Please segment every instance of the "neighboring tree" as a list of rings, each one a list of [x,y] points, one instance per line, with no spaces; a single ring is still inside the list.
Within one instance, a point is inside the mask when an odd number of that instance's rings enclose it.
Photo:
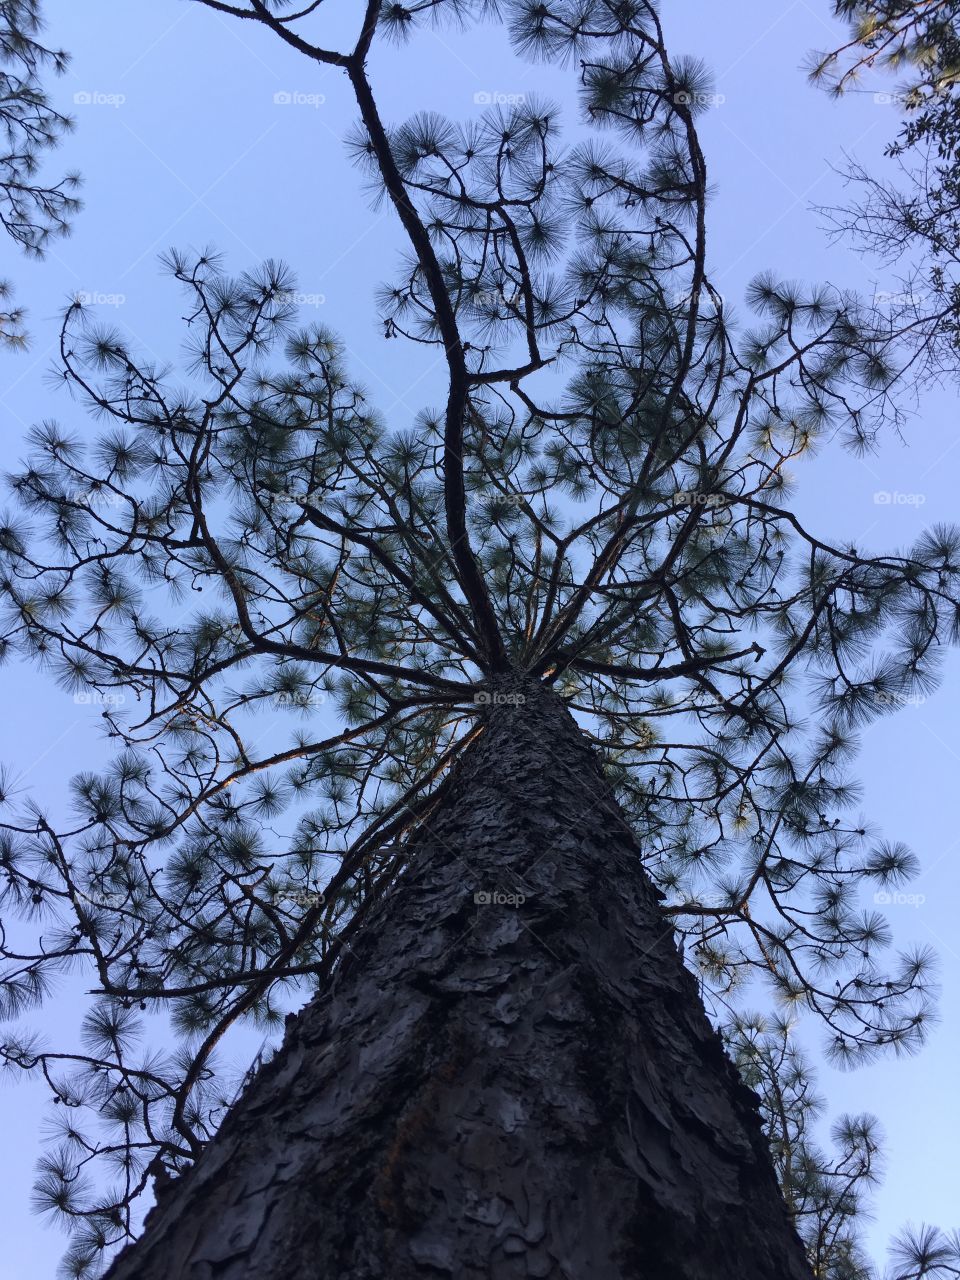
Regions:
[[[38,40],[43,27],[39,0],[0,0],[0,226],[28,254],[41,258],[51,239],[69,232],[70,219],[81,207],[74,193],[79,185],[79,176],[70,173],[54,186],[44,185],[37,175],[45,152],[59,144],[62,135],[74,126],[72,120],[54,108],[42,84],[41,73],[48,68],[61,75],[68,65],[68,54],[48,48]],[[19,349],[27,344],[23,309],[12,305],[9,284],[0,281],[0,345]]]
[[[874,1175],[875,1139],[867,1122],[849,1121],[832,1164],[808,1138],[809,1093],[781,1026],[728,1015],[740,991],[820,1020],[831,1060],[844,1064],[919,1046],[929,1018],[930,955],[888,956],[889,929],[862,894],[905,882],[917,860],[849,814],[858,790],[844,777],[858,727],[935,684],[939,648],[960,631],[960,535],[937,528],[904,554],[872,556],[809,533],[788,506],[788,466],[826,439],[863,449],[896,413],[898,329],[841,293],[758,279],[750,291],[759,326],[745,335],[731,327],[705,262],[707,173],[695,126],[710,86],[701,67],[669,57],[656,9],[648,2],[507,5],[516,48],[547,58],[578,57],[585,118],[608,136],[560,153],[556,110],[530,101],[465,128],[431,115],[386,127],[365,68],[374,35],[405,36],[425,18],[471,19],[485,4],[369,5],[354,49],[339,54],[312,43],[318,5],[200,3],[269,28],[309,58],[344,71],[361,112],[352,150],[407,232],[411,257],[382,299],[383,336],[435,347],[446,364],[446,404],[403,429],[378,418],[328,330],[296,329],[291,278],[275,264],[231,279],[210,255],[167,258],[190,300],[191,382],[149,364],[74,303],[62,328],[62,379],[108,426],[92,445],[48,421],[31,434],[32,455],[11,482],[25,514],[1,525],[8,646],[39,661],[65,688],[100,703],[117,760],[74,779],[75,819],[64,826],[30,801],[2,825],[0,901],[43,932],[31,946],[24,925],[4,935],[3,1017],[25,1014],[64,970],[84,965],[97,985],[79,1051],[19,1030],[0,1045],[7,1066],[48,1079],[60,1117],[36,1201],[77,1227],[65,1274],[85,1276],[135,1231],[138,1196],[153,1183],[157,1199],[141,1240],[111,1265],[110,1278],[515,1276],[766,1280],[858,1276],[852,1191]],[[243,1020],[273,1031],[287,1016],[283,1045],[238,1091],[214,1058]],[[761,1098],[741,1084],[703,1003]],[[763,1119],[789,1203],[778,1191]]]
[[[899,105],[903,112],[898,133],[886,151],[896,162],[894,178],[879,177],[854,158],[847,162],[846,176],[859,196],[847,207],[826,210],[836,232],[900,269],[899,288],[878,294],[878,302],[894,313],[896,323],[911,330],[927,374],[960,371],[960,41],[960,0],[835,0],[834,13],[850,22],[849,40],[840,48],[814,56],[811,77],[838,96],[863,89],[866,74],[878,70],[904,77],[897,88],[881,81],[865,86],[879,104]]]
[[[876,1118],[866,1114],[839,1117],[831,1127],[832,1154],[821,1149],[812,1130],[825,1109],[825,1101],[816,1091],[814,1074],[807,1056],[797,1046],[792,1023],[786,1017],[736,1013],[724,1027],[724,1040],[746,1083],[759,1092],[765,1130],[773,1150],[778,1179],[818,1280],[873,1280],[879,1274],[865,1254],[860,1236],[863,1215],[869,1215],[869,1196],[879,1177],[881,1161],[880,1131]],[[960,1276],[960,1233],[948,1238],[939,1228],[923,1225],[918,1229],[906,1227],[892,1240],[886,1280],[917,1280],[920,1276],[946,1280]]]
[[[814,56],[810,73],[826,82],[837,96],[860,87],[865,73],[879,67],[908,72],[910,77],[903,93],[917,106],[952,91],[960,71],[960,47],[957,40],[956,24],[959,6],[956,0],[833,0],[833,14],[848,23],[849,39],[837,49]]]
[[[725,1039],[744,1080],[760,1094],[765,1126],[773,1149],[779,1182],[807,1250],[815,1276],[831,1280],[868,1280],[874,1273],[859,1241],[859,1227],[868,1193],[877,1180],[880,1146],[877,1120],[871,1116],[841,1117],[831,1131],[837,1154],[828,1157],[819,1147],[810,1131],[824,1111],[824,1100],[815,1091],[813,1070],[794,1040],[789,1019],[742,1013],[732,1018],[725,1028]]]

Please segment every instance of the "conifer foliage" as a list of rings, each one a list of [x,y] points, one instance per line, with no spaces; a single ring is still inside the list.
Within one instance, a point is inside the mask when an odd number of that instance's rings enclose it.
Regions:
[[[864,451],[898,414],[910,349],[896,320],[829,286],[802,287],[762,273],[750,288],[751,327],[735,325],[711,280],[706,250],[708,173],[696,126],[711,89],[706,69],[669,53],[657,8],[646,0],[369,3],[351,50],[325,48],[320,3],[199,1],[344,72],[360,115],[349,145],[375,196],[393,206],[409,253],[378,300],[384,338],[433,348],[446,364],[445,402],[405,423],[378,414],[332,329],[299,323],[290,273],[276,262],[233,275],[215,254],[169,253],[165,267],[187,299],[188,359],[175,371],[153,364],[76,302],[64,315],[61,382],[101,425],[97,433],[47,420],[33,430],[1,530],[5,650],[38,662],[63,689],[97,700],[117,753],[108,768],[76,775],[69,821],[10,789],[0,844],[0,903],[22,922],[3,939],[1,1058],[11,1072],[45,1076],[60,1120],[36,1188],[37,1207],[73,1225],[65,1275],[91,1275],[134,1230],[140,1193],[195,1161],[237,1092],[215,1055],[233,1025],[250,1020],[270,1035],[291,1008],[325,986],[370,913],[406,874],[407,852],[512,676],[558,690],[602,761],[712,1013],[763,1104],[784,1190],[820,1276],[863,1276],[853,1226],[860,1188],[875,1174],[876,1137],[867,1118],[842,1124],[836,1159],[819,1153],[805,1125],[814,1108],[788,1023],[799,1012],[820,1024],[827,1056],[845,1066],[919,1046],[931,1016],[931,955],[897,951],[872,894],[907,883],[917,859],[858,818],[848,768],[859,728],[936,684],[939,654],[960,630],[960,534],[935,527],[910,547],[875,556],[806,528],[790,508],[790,470],[825,441]],[[382,121],[366,63],[374,41],[412,39],[424,22],[503,20],[522,55],[575,66],[587,139],[563,150],[559,109],[531,99],[467,126],[426,113],[398,125]],[[30,1031],[29,1017],[63,972],[81,967],[95,989],[79,1046],[65,1049]],[[746,986],[778,1012],[748,1018],[735,1003]],[[158,1048],[157,1024],[173,1029],[173,1047]],[[956,1272],[905,1266],[902,1277]],[[946,1248],[937,1236],[908,1255]]]
[[[75,192],[80,179],[71,173],[54,185],[45,185],[37,175],[45,152],[57,145],[63,134],[73,127],[73,120],[54,108],[42,83],[41,75],[45,68],[62,75],[69,61],[66,53],[46,47],[39,39],[43,26],[39,0],[0,0],[0,227],[29,255],[41,257],[50,240],[69,231],[70,218],[80,208]],[[9,285],[0,281],[0,346],[22,348],[26,343],[23,308],[12,306]]]
[[[921,359],[917,368],[928,375],[957,374],[960,337],[960,221],[958,217],[960,141],[960,4],[951,0],[835,0],[834,13],[849,23],[849,35],[842,47],[813,56],[811,78],[835,95],[866,92],[880,109],[894,109],[898,127],[885,152],[895,165],[887,177],[850,158],[845,173],[855,196],[848,205],[827,211],[835,233],[884,261],[899,266],[901,288],[884,294],[883,303],[909,331]]]

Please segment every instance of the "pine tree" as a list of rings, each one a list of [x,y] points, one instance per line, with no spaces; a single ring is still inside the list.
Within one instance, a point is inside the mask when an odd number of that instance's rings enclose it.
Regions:
[[[38,39],[43,27],[39,0],[0,0],[0,197],[0,226],[27,254],[41,258],[50,240],[68,232],[71,218],[81,206],[74,193],[80,178],[70,173],[54,186],[43,185],[37,175],[44,152],[55,147],[74,122],[53,107],[41,81],[41,73],[46,67],[61,75],[69,64],[66,52],[49,49]],[[23,308],[12,306],[10,285],[0,280],[0,347],[21,348],[27,344]]]
[[[849,38],[843,47],[813,57],[810,74],[815,83],[826,85],[834,95],[872,90],[875,102],[899,108],[899,129],[885,152],[896,164],[891,177],[873,172],[856,159],[846,162],[846,177],[857,197],[846,206],[825,210],[835,232],[888,264],[898,266],[899,288],[882,292],[877,301],[911,331],[923,374],[956,376],[960,370],[960,279],[956,270],[960,249],[960,163],[960,99],[957,94],[960,72],[960,2],[948,0],[835,0],[834,12],[849,22]],[[901,78],[894,86],[877,73],[895,74]]]
[[[788,467],[827,439],[863,449],[897,412],[903,334],[846,294],[758,277],[749,291],[757,327],[741,332],[710,282],[706,252],[707,173],[695,122],[711,88],[703,67],[671,57],[651,3],[511,3],[504,15],[520,52],[577,63],[589,140],[562,154],[555,109],[529,100],[466,127],[426,114],[397,127],[382,122],[365,64],[374,37],[408,38],[424,19],[474,20],[493,6],[465,3],[370,6],[351,52],[313,44],[318,5],[201,3],[252,22],[347,76],[361,113],[352,152],[407,233],[410,257],[380,300],[384,338],[434,346],[446,364],[446,402],[404,430],[381,420],[330,330],[298,327],[293,278],[274,262],[232,278],[214,255],[169,254],[167,268],[189,297],[190,364],[181,374],[151,364],[75,302],[63,319],[62,380],[106,425],[91,443],[45,421],[12,484],[20,508],[1,524],[6,647],[38,661],[65,688],[98,702],[119,752],[108,770],[77,774],[69,826],[11,795],[2,830],[0,900],[43,933],[32,954],[5,942],[0,1017],[21,1017],[78,961],[97,975],[81,1053],[61,1051],[21,1028],[0,1046],[9,1070],[46,1076],[62,1121],[37,1185],[37,1205],[76,1226],[64,1273],[88,1276],[135,1231],[138,1196],[152,1185],[157,1199],[141,1239],[111,1265],[110,1280],[261,1276],[810,1277],[860,1276],[851,1188],[874,1176],[876,1137],[866,1120],[838,1129],[838,1157],[822,1156],[806,1126],[811,1097],[785,1021],[738,1011],[739,991],[820,1022],[829,1058],[846,1065],[919,1046],[930,1017],[931,955],[891,953],[888,927],[862,896],[906,883],[917,859],[851,813],[858,791],[845,775],[859,727],[935,684],[940,647],[959,632],[960,534],[935,528],[905,552],[873,557],[810,532],[790,509]],[[218,1068],[217,1051],[242,1022],[286,1031],[279,1050],[236,1089]],[[265,712],[294,721],[284,740],[264,732]],[[150,1041],[159,1016],[177,1036],[172,1051]]]

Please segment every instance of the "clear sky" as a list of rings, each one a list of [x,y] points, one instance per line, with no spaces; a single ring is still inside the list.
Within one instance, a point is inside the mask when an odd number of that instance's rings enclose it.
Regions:
[[[320,319],[346,339],[350,361],[390,425],[402,428],[439,397],[435,356],[382,338],[372,303],[374,288],[389,276],[402,240],[390,209],[372,210],[340,143],[354,116],[347,86],[336,71],[307,65],[273,38],[184,0],[46,0],[51,42],[73,51],[73,66],[54,92],[79,123],[61,152],[63,165],[84,172],[86,205],[73,233],[43,264],[25,263],[0,242],[0,276],[11,276],[29,310],[34,347],[25,355],[0,354],[0,415],[5,465],[15,465],[25,428],[46,417],[87,432],[84,415],[43,378],[53,359],[58,313],[77,291],[93,295],[102,315],[163,361],[176,355],[183,338],[181,297],[173,283],[160,278],[156,255],[168,247],[222,249],[236,271],[269,257],[284,258],[298,276],[306,319]],[[826,0],[663,0],[662,12],[672,53],[698,55],[713,68],[718,99],[700,123],[714,194],[710,239],[711,277],[730,304],[738,305],[749,277],[768,266],[786,277],[893,291],[890,277],[827,239],[811,206],[840,198],[840,181],[832,169],[846,151],[873,165],[896,129],[896,108],[866,93],[836,104],[808,86],[800,67],[807,50],[830,45],[837,32]],[[888,837],[909,843],[921,858],[923,873],[909,888],[922,902],[886,905],[898,942],[934,944],[942,961],[941,1023],[920,1057],[887,1060],[844,1076],[824,1066],[819,1077],[833,1112],[870,1110],[879,1116],[887,1137],[888,1169],[869,1234],[877,1257],[889,1235],[908,1219],[953,1227],[960,1194],[954,1156],[960,1141],[955,1063],[960,1015],[956,793],[960,776],[960,655],[952,654],[940,693],[876,722],[866,733],[856,771],[864,784],[863,811]],[[943,389],[926,394],[902,441],[890,436],[877,456],[861,461],[830,448],[800,470],[797,504],[806,524],[827,537],[878,550],[900,549],[929,524],[956,519],[960,456],[956,391]],[[539,93],[561,103],[572,123],[576,102],[570,73],[517,63],[500,32],[424,33],[409,49],[378,49],[370,63],[384,118],[394,122],[424,108],[467,119],[498,95]],[[56,806],[71,773],[105,756],[94,712],[19,665],[0,670],[0,753],[38,797]],[[18,1280],[52,1278],[65,1238],[29,1214],[29,1190],[45,1105],[42,1089],[23,1085],[0,1092],[0,1278]],[[72,1038],[80,1016],[79,984],[71,982],[43,1014],[43,1026]],[[335,0],[334,23],[359,7]]]

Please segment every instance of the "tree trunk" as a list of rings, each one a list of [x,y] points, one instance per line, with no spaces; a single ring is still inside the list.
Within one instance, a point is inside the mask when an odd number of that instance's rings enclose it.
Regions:
[[[261,1070],[197,1163],[163,1196],[142,1237],[116,1260],[108,1280],[407,1280],[544,1277],[573,1280],[810,1280],[811,1275],[778,1189],[752,1093],[742,1085],[705,1016],[694,979],[685,969],[636,846],[586,741],[555,693],[506,681],[493,696],[485,732],[464,758],[448,797],[417,841],[409,869],[371,914],[330,987],[306,1008],[277,1056]]]

